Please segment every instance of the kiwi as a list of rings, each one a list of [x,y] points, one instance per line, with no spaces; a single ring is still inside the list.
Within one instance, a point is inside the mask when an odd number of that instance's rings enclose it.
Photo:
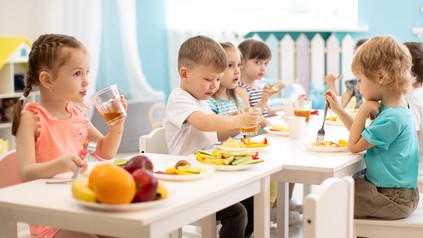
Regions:
[[[186,160],[181,160],[177,162],[174,167],[177,169],[178,167],[183,166],[190,166],[190,163]]]

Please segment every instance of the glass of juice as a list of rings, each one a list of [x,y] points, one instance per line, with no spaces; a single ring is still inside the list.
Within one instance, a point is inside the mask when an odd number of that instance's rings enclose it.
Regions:
[[[308,123],[310,119],[311,112],[312,106],[312,101],[310,100],[297,100],[299,101],[295,101],[293,105],[294,113],[295,116],[301,116],[306,117],[306,123]]]
[[[119,121],[127,116],[127,113],[120,99],[120,93],[116,85],[112,85],[94,94],[91,98],[95,106],[100,114],[104,119],[108,125],[112,125]]]
[[[238,108],[238,114],[245,113],[253,113],[258,116],[260,116],[261,108],[259,107],[248,107],[244,106],[240,108]],[[244,135],[257,135],[257,133],[259,128],[258,124],[256,127],[246,128],[240,128],[240,133]]]

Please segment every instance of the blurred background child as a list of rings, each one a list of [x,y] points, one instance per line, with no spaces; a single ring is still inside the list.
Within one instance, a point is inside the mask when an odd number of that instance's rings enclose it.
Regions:
[[[419,144],[419,152],[420,156],[419,163],[419,175],[423,175],[423,43],[419,42],[407,42],[403,44],[405,44],[410,52],[412,59],[413,66],[412,67],[412,73],[414,77],[415,75],[415,80],[412,85],[412,88],[406,97],[412,106],[415,118],[417,133]]]
[[[362,96],[360,92],[357,88],[357,79],[351,79],[345,81],[345,85],[346,89],[344,93],[342,94],[341,99],[341,105],[345,108],[349,104],[353,97],[355,97],[355,103],[354,108],[358,109],[361,104],[363,101]],[[339,95],[338,91],[336,87],[335,82],[337,80],[342,80],[342,76],[335,76],[334,74],[330,73],[326,76],[325,81],[329,90],[331,90],[338,95]],[[356,42],[356,44],[354,48],[354,52],[356,52],[359,47],[365,42],[368,40],[366,39],[361,39]]]

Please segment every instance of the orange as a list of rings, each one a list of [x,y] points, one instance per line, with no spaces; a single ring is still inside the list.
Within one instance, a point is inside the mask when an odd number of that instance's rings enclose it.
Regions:
[[[102,203],[113,204],[126,204],[131,203],[135,195],[136,191],[136,184],[131,174],[124,169],[118,166],[112,164],[108,164],[95,167],[90,175],[89,180],[89,186],[91,185],[96,196],[98,201]]]

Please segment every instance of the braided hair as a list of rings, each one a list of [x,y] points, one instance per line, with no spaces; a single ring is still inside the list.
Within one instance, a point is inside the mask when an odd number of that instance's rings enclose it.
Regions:
[[[29,54],[28,67],[24,80],[24,90],[23,95],[17,103],[16,103],[13,114],[12,133],[15,137],[20,121],[20,115],[26,99],[32,90],[34,86],[40,86],[39,75],[42,71],[50,70],[54,77],[57,73],[60,67],[64,65],[70,56],[62,53],[62,49],[65,47],[72,48],[77,48],[86,49],[78,40],[71,36],[56,34],[46,34],[40,36],[33,44]]]

